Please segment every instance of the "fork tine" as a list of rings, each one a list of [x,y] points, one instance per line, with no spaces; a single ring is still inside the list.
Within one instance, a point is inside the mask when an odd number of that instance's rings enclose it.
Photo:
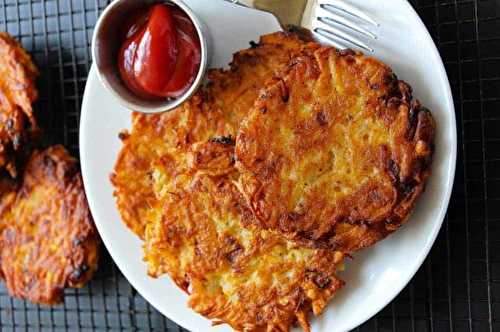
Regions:
[[[324,3],[320,5],[321,8],[326,10],[331,13],[335,14],[335,10],[339,11],[357,18],[371,24],[375,26],[379,26],[379,24],[361,10],[351,5],[344,2],[336,2],[334,3]]]
[[[374,52],[373,48],[370,47],[366,44],[360,40],[348,34],[343,31],[331,26],[327,29],[321,28],[315,28],[314,31],[317,34],[329,40],[333,43],[338,43],[338,38],[345,42],[352,44],[358,47],[370,52]]]
[[[339,42],[338,38],[334,38],[324,33],[321,32],[325,29],[317,28],[313,30],[314,33],[322,38],[328,39],[329,45],[330,45],[338,49],[343,50],[349,48],[346,45]]]
[[[330,16],[320,17],[317,19],[321,22],[331,27],[335,27],[335,25],[340,25],[359,33],[377,40],[377,36],[373,33],[362,27],[356,25],[342,17],[335,14],[330,14]]]

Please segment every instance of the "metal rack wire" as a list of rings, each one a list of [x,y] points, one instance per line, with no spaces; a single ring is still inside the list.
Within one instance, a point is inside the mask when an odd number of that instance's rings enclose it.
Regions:
[[[447,217],[434,247],[424,264],[411,282],[398,297],[375,317],[360,327],[357,331],[500,331],[500,0],[411,0],[439,47],[452,85],[458,121],[459,151],[455,186]],[[39,82],[40,96],[37,106],[40,122],[44,129],[47,143],[64,143],[74,154],[78,155],[78,135],[80,107],[87,75],[91,63],[90,46],[92,31],[99,13],[107,4],[108,0],[0,0],[0,29],[9,32],[20,40],[25,48],[33,55],[41,70],[41,77]],[[51,309],[10,298],[4,287],[0,285],[0,327],[1,331],[16,330],[152,330],[184,331],[151,307],[129,284],[105,252],[96,276],[84,289],[67,291],[65,304]]]

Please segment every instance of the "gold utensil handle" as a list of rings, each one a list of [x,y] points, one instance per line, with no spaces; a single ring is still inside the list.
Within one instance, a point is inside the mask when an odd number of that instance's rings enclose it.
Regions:
[[[280,22],[282,26],[292,25],[301,26],[302,20],[304,13],[308,0],[229,0],[234,3],[239,4],[244,6],[261,10],[269,12],[273,14],[277,17]]]

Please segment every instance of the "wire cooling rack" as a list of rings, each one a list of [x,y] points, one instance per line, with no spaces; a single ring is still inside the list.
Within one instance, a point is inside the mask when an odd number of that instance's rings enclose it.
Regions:
[[[411,282],[396,299],[377,315],[357,330],[362,331],[500,331],[500,0],[410,0],[424,21],[440,50],[452,85],[458,121],[459,149],[455,186],[446,220],[431,253]],[[39,83],[40,99],[37,104],[38,119],[44,129],[46,143],[64,143],[74,155],[78,155],[78,135],[80,108],[87,75],[91,65],[90,42],[96,19],[108,1],[104,0],[0,0],[0,28],[18,38],[35,59],[41,70]],[[106,252],[94,279],[83,289],[66,291],[65,305],[49,308],[10,298],[4,287],[0,285],[0,331],[17,330],[141,330],[184,331],[152,308],[130,285],[115,266]]]

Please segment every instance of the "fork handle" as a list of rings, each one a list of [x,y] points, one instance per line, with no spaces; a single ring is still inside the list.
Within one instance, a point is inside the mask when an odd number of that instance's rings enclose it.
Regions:
[[[294,25],[297,26],[304,26],[302,19],[304,17],[304,13],[315,2],[311,0],[226,0],[236,4],[268,12],[274,15],[278,20],[282,26]]]

